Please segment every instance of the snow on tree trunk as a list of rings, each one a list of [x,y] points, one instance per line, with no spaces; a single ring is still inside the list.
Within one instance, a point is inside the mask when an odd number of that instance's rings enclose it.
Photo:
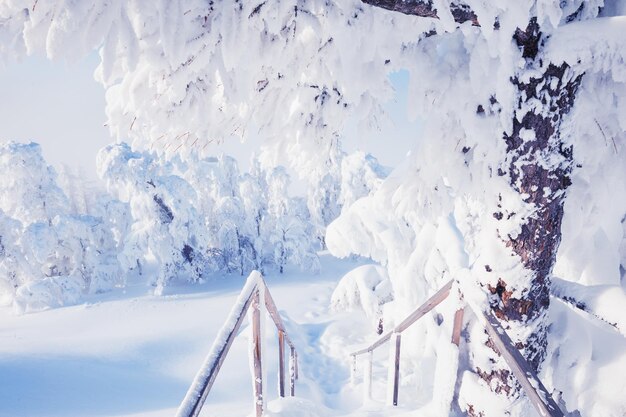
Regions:
[[[504,165],[509,172],[499,171],[499,175],[508,175],[513,189],[522,196],[524,202],[531,205],[532,213],[521,226],[520,234],[501,236],[508,246],[520,259],[527,272],[527,277],[506,276],[488,277],[487,285],[493,297],[492,307],[498,318],[509,322],[520,334],[516,344],[534,369],[538,370],[546,354],[547,340],[547,327],[546,314],[549,306],[550,279],[561,237],[561,225],[563,216],[564,192],[571,183],[569,175],[572,169],[573,149],[563,138],[560,131],[561,122],[573,106],[582,75],[574,72],[566,62],[558,66],[550,62],[545,68],[537,57],[542,40],[542,33],[534,17],[526,29],[517,31],[515,40],[528,64],[511,82],[517,87],[517,107],[514,112],[512,133],[504,133],[507,155]],[[480,375],[494,387],[494,378],[498,380],[495,390],[512,394],[515,390],[515,383],[509,379],[509,370],[504,369],[488,372],[479,370]],[[492,214],[497,219],[515,216],[514,212],[498,204],[503,210]]]

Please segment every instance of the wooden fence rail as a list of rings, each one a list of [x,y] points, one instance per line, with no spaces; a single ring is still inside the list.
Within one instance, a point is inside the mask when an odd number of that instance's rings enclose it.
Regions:
[[[478,318],[482,314],[487,332],[493,341],[497,349],[505,360],[522,387],[535,409],[539,412],[540,416],[563,417],[564,415],[548,391],[539,379],[533,369],[523,357],[519,351],[514,345],[510,338],[493,313],[480,311],[473,309]]]
[[[279,362],[279,393],[280,397],[285,397],[285,343],[290,347],[289,369],[290,377],[290,395],[295,396],[295,382],[298,377],[297,352],[294,344],[288,336],[286,329],[267,286],[261,274],[257,271],[253,271],[248,278],[226,321],[213,344],[205,361],[187,392],[177,412],[176,417],[197,417],[204,403],[243,321],[249,309],[252,309],[251,319],[252,325],[251,353],[254,366],[253,372],[254,398],[255,416],[262,417],[265,401],[263,390],[261,317],[266,309],[278,331]]]
[[[516,377],[534,407],[542,417],[564,417],[563,413],[539,379],[533,369],[523,357],[497,319],[491,312],[487,313],[469,303],[469,307],[484,325],[499,352]],[[372,386],[372,371],[373,351],[388,341],[392,340],[392,347],[389,360],[388,395],[388,403],[394,406],[398,404],[401,335],[404,331],[447,298],[450,294],[453,284],[451,280],[393,329],[386,333],[367,347],[354,352],[350,354],[352,361],[352,378],[354,382],[357,365],[357,356],[367,354],[364,381],[365,398],[371,398]],[[459,347],[464,311],[463,307],[455,312],[451,342]],[[459,298],[463,295],[458,291]]]

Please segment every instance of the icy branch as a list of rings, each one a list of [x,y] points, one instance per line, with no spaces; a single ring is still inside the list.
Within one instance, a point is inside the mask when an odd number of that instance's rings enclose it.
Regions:
[[[615,81],[626,82],[626,68],[624,64],[626,57],[626,38],[622,35],[626,27],[626,15],[617,17],[598,18],[581,22],[572,23],[558,28],[550,39],[546,52],[551,61],[556,63],[560,62],[577,63],[585,71],[611,73]]]
[[[409,15],[439,19],[440,17],[432,1],[416,0],[361,0],[366,4],[392,11],[398,12]],[[479,26],[478,19],[475,13],[466,4],[450,4],[449,11],[452,15],[456,23],[461,24],[471,20],[473,25]]]
[[[624,318],[621,312],[612,307],[619,305],[624,305],[626,298],[619,287],[606,285],[588,286],[553,277],[552,282],[551,295],[611,326],[626,337]]]

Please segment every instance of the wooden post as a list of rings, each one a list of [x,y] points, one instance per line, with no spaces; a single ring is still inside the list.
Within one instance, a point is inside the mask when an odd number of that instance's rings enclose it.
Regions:
[[[283,331],[278,330],[278,340],[279,362],[279,397],[285,397],[285,357],[284,346],[285,344],[284,339],[284,335]]]
[[[462,327],[463,321],[464,309],[462,308],[455,312],[453,327],[452,338],[451,342],[458,347],[460,343],[460,338]]]
[[[373,356],[373,351],[369,351],[367,354],[367,359],[364,377],[364,398],[366,402],[372,399],[372,378]]]
[[[401,333],[393,333],[390,340],[391,345],[390,348],[388,381],[388,404],[390,405],[397,406],[398,402],[399,384],[400,349],[401,345]]]
[[[254,390],[255,414],[256,417],[262,417],[264,405],[263,392],[263,385],[262,381],[263,377],[262,366],[261,337],[261,316],[260,295],[258,289],[255,293],[252,305],[252,354],[253,352],[254,380],[253,384]]]
[[[297,361],[295,349],[292,346],[290,349],[290,358],[289,362],[290,374],[290,396],[295,396],[295,385],[297,366]]]
[[[356,355],[352,355],[351,377],[351,379],[350,377],[351,385],[354,385],[356,382],[357,361],[357,359]]]
[[[397,406],[398,402],[399,384],[400,359],[401,335],[401,334],[397,332],[396,339],[396,345],[395,350],[396,352],[394,366],[395,371],[394,374],[394,383],[393,402],[393,406]]]

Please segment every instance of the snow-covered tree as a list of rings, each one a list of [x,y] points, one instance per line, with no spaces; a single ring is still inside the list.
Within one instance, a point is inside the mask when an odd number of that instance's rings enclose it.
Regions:
[[[120,199],[129,203],[132,217],[132,224],[122,243],[121,259],[125,268],[143,274],[145,267],[155,268],[157,276],[153,283],[160,293],[172,278],[196,281],[211,273],[237,273],[243,275],[254,269],[282,269],[289,264],[308,270],[316,270],[318,261],[310,236],[312,229],[308,212],[300,200],[290,198],[288,189],[289,177],[284,168],[277,168],[270,172],[259,170],[254,174],[240,175],[236,161],[228,156],[201,158],[192,156],[167,161],[156,158],[152,153],[134,151],[126,143],[105,147],[98,155],[99,174]]]
[[[91,215],[99,210],[98,201],[100,197],[106,193],[99,189],[97,184],[88,180],[82,167],[72,168],[62,164],[59,174],[58,184],[68,198],[72,213],[88,214]]]
[[[148,153],[134,152],[126,143],[104,147],[98,155],[98,167],[100,176],[106,181],[110,189],[116,192],[120,199],[129,202],[133,221],[130,231],[125,239],[121,256],[125,268],[142,274],[144,266],[154,263],[156,273],[150,282],[156,286],[156,291],[160,293],[171,279],[178,278],[196,281],[200,279],[204,269],[202,251],[199,247],[195,234],[196,230],[201,230],[198,214],[192,205],[197,196],[194,190],[184,179],[170,173],[170,168],[168,164],[163,167]]]
[[[315,244],[310,237],[313,230],[308,210],[303,199],[289,198],[288,190],[290,183],[289,175],[283,167],[276,167],[266,176],[267,190],[267,216],[262,225],[263,229],[262,235],[266,236],[266,255],[282,274],[287,264],[300,265],[303,269],[312,270],[318,270],[317,259],[314,248]]]
[[[207,181],[210,185],[211,190],[209,195],[213,201],[213,208],[211,212],[206,214],[207,222],[212,233],[211,246],[222,258],[222,263],[228,272],[238,271],[242,275],[253,269],[255,256],[242,229],[245,214],[239,191],[239,170],[236,160],[229,156],[221,155],[206,174],[198,180]]]
[[[251,250],[246,244],[246,240],[240,229],[240,225],[243,224],[244,212],[240,199],[235,197],[222,197],[216,203],[216,207],[212,214],[215,220],[215,244],[214,248],[219,248],[225,268],[229,272],[237,271],[242,275],[253,268],[254,257],[250,255]]]
[[[254,170],[250,169],[253,172],[242,175],[239,186],[244,211],[243,222],[241,226],[244,231],[244,235],[249,237],[247,244],[251,249],[251,257],[253,258],[254,268],[258,270],[262,269],[263,261],[262,253],[263,251],[263,243],[262,228],[263,220],[267,214],[267,199],[265,198],[264,191],[266,185],[264,177],[259,175],[260,170],[256,171],[256,175],[253,175]]]
[[[57,306],[68,302],[77,302],[84,293],[96,293],[109,290],[118,283],[121,273],[117,259],[116,245],[112,233],[101,219],[85,215],[57,215],[50,224],[46,222],[33,222],[24,230],[21,242],[25,257],[32,268],[32,275],[37,278],[34,283],[19,291],[17,301],[31,308]],[[52,300],[47,292],[55,284],[59,286],[58,292]]]
[[[584,144],[592,138],[602,139],[602,125],[593,118],[604,120],[614,111],[623,115],[623,71],[618,63],[624,58],[624,43],[617,40],[612,24],[619,26],[621,21],[598,18],[601,2],[524,2],[502,8],[480,3],[409,1],[385,2],[375,0],[366,2],[393,11],[441,21],[446,28],[429,34],[411,53],[417,63],[411,71],[420,81],[412,86],[411,96],[416,98],[416,110],[425,116],[427,141],[419,145],[410,160],[394,177],[406,176],[401,183],[388,181],[374,197],[352,206],[329,233],[329,247],[339,254],[355,253],[368,254],[390,265],[398,290],[409,295],[416,286],[407,275],[421,272],[428,283],[411,302],[417,302],[448,278],[463,276],[461,283],[467,295],[477,283],[492,296],[490,308],[505,322],[518,347],[536,370],[549,356],[552,368],[545,374],[568,375],[559,362],[557,346],[549,345],[548,328],[553,323],[549,313],[551,280],[560,242],[566,195],[582,166],[592,164],[595,170],[601,157],[589,162],[588,154],[600,155]],[[489,343],[480,327],[470,323],[471,362],[476,374],[465,375],[459,397],[461,409],[471,415],[525,414],[524,404],[517,400],[518,389],[507,367],[489,350],[480,346]],[[618,416],[623,406],[614,403],[599,409],[585,404],[581,397],[603,395],[597,390],[575,385],[556,375],[567,409]],[[625,126],[618,117],[606,123],[612,133],[604,141],[624,136]],[[501,397],[477,396],[471,387],[487,385]],[[381,236],[381,224],[392,227]],[[615,261],[612,273],[619,273]]]
[[[208,269],[214,272],[237,272],[242,275],[259,266],[253,242],[250,237],[251,233],[246,224],[246,215],[242,197],[240,193],[240,174],[236,159],[226,155],[221,155],[217,157],[199,158],[195,155],[181,160],[181,175],[196,191],[198,212],[202,219],[204,230],[197,233],[206,248],[206,257],[208,264]]]
[[[121,273],[117,259],[117,248],[116,241],[108,223],[102,218],[72,212],[69,200],[58,185],[55,171],[43,159],[40,146],[34,143],[24,144],[10,142],[0,146],[0,162],[3,174],[0,180],[1,229],[0,272],[2,278],[1,295],[6,302],[12,302],[18,311],[28,311],[74,303],[80,300],[83,295],[108,290],[118,283]]]
[[[0,172],[4,173],[0,177],[0,207],[6,215],[15,219],[26,225],[37,221],[50,222],[57,214],[65,213],[69,204],[68,199],[56,182],[57,176],[53,168],[46,163],[42,155],[41,148],[38,144],[34,143],[25,144],[13,142],[9,142],[0,145]]]
[[[326,156],[324,160],[304,166],[300,169],[305,171],[307,175],[303,175],[307,183],[307,203],[315,229],[315,233],[322,249],[326,249],[325,234],[326,236],[326,227],[341,213],[341,203],[340,199],[341,187],[341,171],[342,161],[344,154],[340,147],[339,137],[332,137],[327,143],[321,144],[320,150],[320,154]]]

